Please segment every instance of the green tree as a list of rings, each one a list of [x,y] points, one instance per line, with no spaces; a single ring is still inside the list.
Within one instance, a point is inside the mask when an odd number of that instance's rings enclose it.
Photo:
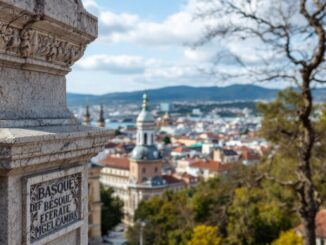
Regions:
[[[294,230],[290,230],[286,232],[282,232],[279,238],[273,242],[272,241],[272,245],[303,245],[303,240],[301,236],[298,236]]]
[[[192,236],[190,241],[188,241],[187,245],[220,245],[222,240],[218,235],[217,228],[215,227],[203,225],[199,225],[194,228]]]
[[[246,0],[197,0],[199,12],[196,14],[207,21],[207,30],[196,44],[201,45],[208,43],[217,43],[217,58],[214,62],[214,67],[211,73],[215,75],[220,75],[221,79],[241,76],[243,80],[273,82],[288,82],[297,88],[300,103],[295,116],[291,119],[299,129],[296,135],[284,133],[280,139],[290,139],[290,143],[297,143],[297,147],[292,149],[295,156],[295,173],[298,177],[294,182],[286,184],[296,185],[294,189],[297,196],[297,213],[301,220],[304,230],[304,245],[312,245],[316,244],[315,227],[315,217],[320,205],[320,201],[313,180],[313,153],[316,146],[318,146],[316,129],[314,124],[313,111],[314,104],[313,89],[318,83],[325,84],[326,20],[326,2],[322,0],[275,0],[271,1],[263,0],[250,1]],[[233,49],[234,46],[246,46],[248,53],[255,54],[255,62],[244,55],[242,49]],[[230,64],[230,60],[239,64],[239,69],[224,69],[225,62]],[[220,48],[221,43],[226,44],[226,48]]]
[[[140,204],[135,215],[135,220],[146,220],[147,224],[144,230],[145,245],[179,245],[189,244],[196,226],[203,225],[216,228],[217,236],[223,238],[223,244],[268,244],[279,237],[280,232],[285,231],[298,224],[296,217],[292,211],[291,213],[292,206],[287,204],[293,202],[293,193],[268,180],[260,181],[255,181],[258,175],[256,171],[265,171],[265,169],[261,170],[256,165],[250,166],[234,165],[234,168],[230,169],[227,175],[220,176],[201,183],[195,188],[185,191],[177,193],[168,192],[160,197],[155,197]],[[139,238],[139,226],[137,225],[128,230],[128,240],[131,245],[136,245]]]
[[[278,238],[281,231],[287,230],[292,227],[292,218],[288,210],[275,200],[270,200],[266,194],[264,189],[260,188],[250,188],[242,187],[235,190],[233,202],[229,209],[228,216],[229,214],[228,233],[228,241],[232,244],[257,245],[264,245],[269,243]]]
[[[171,144],[171,138],[169,136],[165,136],[163,139],[164,144],[166,145]]]
[[[107,232],[111,230],[122,221],[123,217],[123,201],[113,195],[114,192],[112,188],[108,188],[108,189],[101,187],[101,200],[103,204],[102,209],[101,220],[102,228],[101,226],[102,232],[102,234],[107,234]]]
[[[135,222],[138,220],[145,220],[147,224],[144,230],[144,239],[146,245],[180,245],[187,241],[192,232],[193,222],[192,214],[188,204],[188,192],[177,192],[179,193],[166,192],[160,197],[154,197],[149,200],[141,202],[135,214]],[[138,239],[140,230],[138,224],[136,226],[129,228],[127,236],[130,244],[135,244],[133,240]]]
[[[275,101],[267,104],[259,104],[258,108],[263,113],[263,117],[261,135],[274,144],[275,150],[269,159],[262,165],[260,170],[265,173],[265,177],[272,181],[268,183],[274,187],[268,189],[272,191],[276,189],[282,190],[278,193],[282,195],[288,191],[292,192],[292,195],[287,195],[287,198],[283,199],[285,205],[291,205],[299,214],[304,209],[302,201],[302,196],[305,192],[302,183],[305,180],[298,170],[298,153],[302,146],[302,141],[301,137],[305,130],[298,121],[298,112],[301,110],[303,102],[298,92],[290,88],[279,93]],[[309,180],[315,190],[314,198],[318,207],[321,204],[326,204],[326,181],[324,176],[326,175],[326,165],[325,161],[326,157],[326,110],[325,105],[314,105],[311,109],[311,125],[314,130],[314,146],[311,151],[310,156],[310,167],[309,172],[311,180]],[[299,195],[298,191],[303,191]],[[276,188],[275,184],[280,186]]]
[[[121,128],[120,127],[114,131],[114,136],[118,136],[122,134],[121,132]]]

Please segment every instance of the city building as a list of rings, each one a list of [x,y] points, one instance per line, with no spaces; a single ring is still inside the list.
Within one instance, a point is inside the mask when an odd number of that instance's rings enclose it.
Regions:
[[[237,152],[231,149],[221,148],[219,148],[215,150],[213,154],[213,160],[216,161],[223,163],[223,164],[228,163],[234,163],[239,161],[239,157],[240,157]]]
[[[183,158],[189,156],[190,152],[190,150],[188,148],[184,147],[180,146],[182,147],[178,147],[172,150],[171,155],[172,157],[177,158]]]
[[[169,103],[161,103],[160,106],[160,111],[165,112],[171,112],[173,109],[173,105]]]
[[[155,196],[159,196],[165,191],[169,190],[176,191],[183,189],[186,185],[184,181],[172,175],[162,174],[163,164],[163,159],[161,153],[156,147],[155,136],[156,129],[155,125],[155,121],[149,109],[148,100],[146,93],[143,98],[143,104],[142,109],[137,119],[136,145],[129,156],[129,158],[125,156],[114,156],[110,155],[99,161],[104,167],[101,174],[101,181],[104,186],[113,188],[116,195],[120,197],[124,203],[125,223],[129,224],[133,224],[134,214],[140,202]]]
[[[218,176],[221,174],[226,174],[230,166],[229,164],[223,164],[219,162],[211,160],[207,160],[205,159],[203,160],[198,160],[194,162],[189,166],[188,170],[188,174],[193,175],[191,176],[199,177],[205,180]]]
[[[176,169],[175,169],[177,173],[188,173],[189,171],[189,169],[192,163],[193,163],[198,160],[197,159],[191,158],[183,158],[176,161]]]
[[[158,118],[157,125],[159,128],[163,127],[167,127],[172,125],[172,121],[169,113],[167,111],[162,117]]]

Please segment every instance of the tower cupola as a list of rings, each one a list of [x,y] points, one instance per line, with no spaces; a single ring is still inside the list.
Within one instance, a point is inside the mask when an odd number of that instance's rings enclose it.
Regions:
[[[154,160],[161,159],[160,154],[155,145],[155,130],[156,132],[155,120],[150,110],[148,95],[145,93],[143,96],[143,100],[142,109],[137,118],[136,125],[137,125],[136,146],[131,154],[131,158],[135,160]]]

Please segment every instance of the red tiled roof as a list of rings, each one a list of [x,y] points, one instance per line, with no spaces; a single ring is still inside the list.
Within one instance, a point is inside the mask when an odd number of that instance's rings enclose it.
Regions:
[[[204,136],[205,138],[205,136],[210,139],[219,139],[220,137],[220,135],[218,134],[216,134],[212,132],[208,132],[201,135]]]
[[[171,175],[162,175],[162,178],[167,182],[165,183],[170,184],[183,183],[184,181],[177,178]]]
[[[260,156],[256,151],[246,146],[240,146],[238,147],[234,147],[234,150],[238,152],[240,154],[240,158],[243,160],[260,160],[261,157]]]
[[[189,152],[189,149],[181,147],[177,147],[179,148],[176,148],[172,151],[175,152],[180,153]]]
[[[105,167],[115,168],[120,169],[129,170],[129,167],[130,163],[128,158],[126,157],[116,157],[108,156],[103,160],[99,162]]]
[[[323,209],[319,211],[316,216],[315,221],[316,226],[315,231],[317,238],[326,238],[326,209]],[[303,231],[303,226],[301,223],[295,230],[300,233],[304,232]]]
[[[186,172],[185,172],[181,174],[181,177],[190,178],[196,178],[196,177]]]
[[[325,209],[318,211],[316,218],[316,233],[317,237],[324,238],[326,238],[326,209]]]
[[[204,161],[206,160],[200,160],[191,164],[191,167],[203,169],[207,169],[213,171],[223,171],[228,169],[229,165],[225,164],[221,164],[221,163],[216,161],[210,160]]]

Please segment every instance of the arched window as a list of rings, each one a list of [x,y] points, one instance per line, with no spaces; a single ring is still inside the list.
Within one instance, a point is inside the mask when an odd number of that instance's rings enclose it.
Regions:
[[[147,133],[145,133],[144,136],[144,145],[147,145]]]

